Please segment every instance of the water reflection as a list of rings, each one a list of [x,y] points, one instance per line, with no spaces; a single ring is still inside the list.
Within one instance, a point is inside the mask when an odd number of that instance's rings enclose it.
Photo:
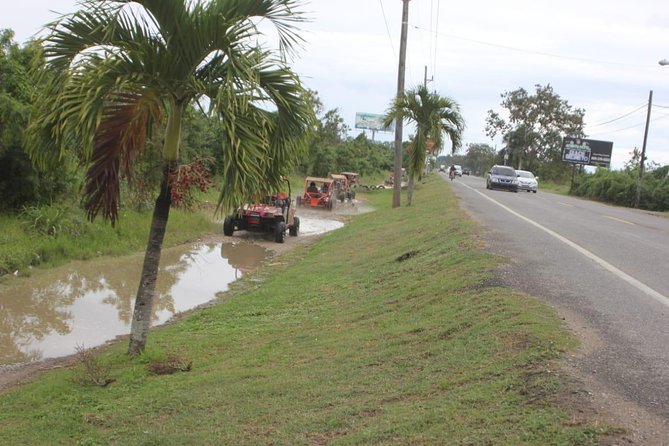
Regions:
[[[225,243],[221,245],[221,256],[227,259],[230,266],[235,269],[235,275],[238,279],[243,274],[254,270],[261,262],[267,258],[267,250],[257,245],[241,242],[236,243]]]
[[[10,364],[68,355],[75,352],[78,345],[89,347],[101,344],[115,336],[128,333],[143,257],[135,256],[73,263],[61,268],[37,272],[30,278],[12,278],[0,287],[0,364]],[[214,299],[217,293],[227,290],[229,283],[262,263],[269,253],[259,246],[239,242],[232,244],[200,244],[187,249],[181,248],[163,250],[153,310],[152,325],[163,323],[175,314],[195,307]]]

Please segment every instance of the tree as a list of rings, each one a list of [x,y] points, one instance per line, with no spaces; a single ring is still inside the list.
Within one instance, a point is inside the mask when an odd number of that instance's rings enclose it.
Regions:
[[[452,142],[451,150],[454,154],[461,144],[461,137],[465,124],[458,105],[453,99],[441,96],[435,92],[429,92],[426,86],[420,86],[407,91],[392,102],[384,118],[384,126],[390,126],[393,120],[400,118],[408,122],[413,122],[417,128],[409,149],[409,162],[407,166],[409,178],[407,196],[407,205],[411,205],[414,184],[416,179],[420,179],[425,163],[427,150],[436,155],[443,149],[443,137],[445,133]]]
[[[493,165],[496,152],[494,148],[488,144],[480,143],[467,144],[466,155],[466,162],[473,172],[484,172]]]
[[[543,169],[547,172],[541,172],[544,177],[554,176],[567,168],[561,161],[561,145],[563,136],[584,137],[583,128],[584,110],[572,108],[568,103],[555,93],[550,85],[544,86],[537,84],[535,94],[530,94],[523,88],[503,93],[501,106],[506,109],[507,119],[503,118],[499,113],[489,109],[486,121],[486,134],[492,138],[500,135],[506,146],[506,150],[510,155],[511,164],[520,169],[526,168],[530,170],[538,171]]]
[[[282,174],[295,163],[304,148],[314,117],[299,80],[285,64],[285,56],[300,40],[294,25],[303,20],[296,0],[83,0],[80,11],[64,16],[48,26],[50,33],[44,41],[45,64],[37,73],[51,78],[36,102],[29,129],[31,156],[39,165],[56,164],[67,148],[74,148],[89,165],[86,175],[84,203],[91,220],[99,214],[113,224],[117,221],[121,178],[129,174],[136,156],[149,147],[145,143],[153,122],[164,125],[164,141],[160,150],[162,162],[160,191],[156,199],[147,247],[131,325],[129,354],[143,352],[147,340],[161,250],[172,200],[173,182],[179,171],[182,122],[187,106],[206,103],[208,114],[219,118],[223,150],[223,183],[218,205],[221,210],[235,208],[256,191],[280,184]],[[282,54],[278,58],[258,45],[259,32],[253,20],[262,20],[276,28]]]
[[[309,155],[302,163],[302,170],[308,175],[325,177],[336,168],[336,152],[346,139],[346,136],[349,129],[344,120],[339,113],[339,110],[335,108],[326,112],[322,118],[316,121],[314,133],[309,149]],[[317,111],[322,109],[323,107],[315,92],[311,92],[314,103],[314,107]]]
[[[27,125],[30,108],[31,97],[38,87],[29,81],[28,66],[39,50],[38,46],[33,41],[22,47],[13,42],[13,31],[0,29],[0,210],[16,210],[25,205],[43,201],[49,201],[67,188],[69,177],[61,167],[57,172],[39,171],[34,168],[24,149],[24,132]]]

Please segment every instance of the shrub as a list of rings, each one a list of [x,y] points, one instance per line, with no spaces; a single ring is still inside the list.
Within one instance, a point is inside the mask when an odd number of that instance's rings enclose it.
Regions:
[[[78,212],[73,212],[67,207],[60,205],[53,205],[51,206],[32,206],[24,207],[21,216],[25,224],[30,230],[42,235],[57,237],[63,233],[76,237],[80,235],[85,224],[81,219]]]
[[[632,171],[608,171],[600,168],[595,174],[581,175],[575,178],[574,185],[571,191],[572,194],[618,205],[631,207],[635,204],[638,180],[637,174]],[[666,174],[669,170],[669,166],[665,166],[644,176],[639,207],[645,209],[655,211],[669,211],[669,179]]]

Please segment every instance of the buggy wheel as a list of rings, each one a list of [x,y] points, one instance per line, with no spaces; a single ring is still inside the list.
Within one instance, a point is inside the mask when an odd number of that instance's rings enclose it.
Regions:
[[[284,242],[286,226],[285,222],[281,221],[276,224],[275,231],[275,242],[279,243],[283,243]]]
[[[228,236],[232,236],[234,232],[234,217],[232,216],[228,216],[224,219],[223,230],[224,235]]]
[[[300,221],[298,217],[295,216],[293,219],[294,219],[293,224],[289,229],[289,235],[292,236],[297,236],[299,232]]]

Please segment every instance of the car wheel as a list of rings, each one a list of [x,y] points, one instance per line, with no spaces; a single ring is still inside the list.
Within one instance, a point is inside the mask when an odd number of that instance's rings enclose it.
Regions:
[[[531,192],[536,193],[538,192],[535,190]]]
[[[232,236],[234,232],[234,217],[232,216],[228,216],[224,219],[223,230],[224,235],[228,236]]]
[[[286,226],[285,222],[281,221],[276,224],[275,231],[275,242],[279,243],[283,243],[285,238],[285,232]]]
[[[290,236],[297,236],[299,232],[300,221],[298,217],[294,217],[293,224],[289,229],[289,232]]]

